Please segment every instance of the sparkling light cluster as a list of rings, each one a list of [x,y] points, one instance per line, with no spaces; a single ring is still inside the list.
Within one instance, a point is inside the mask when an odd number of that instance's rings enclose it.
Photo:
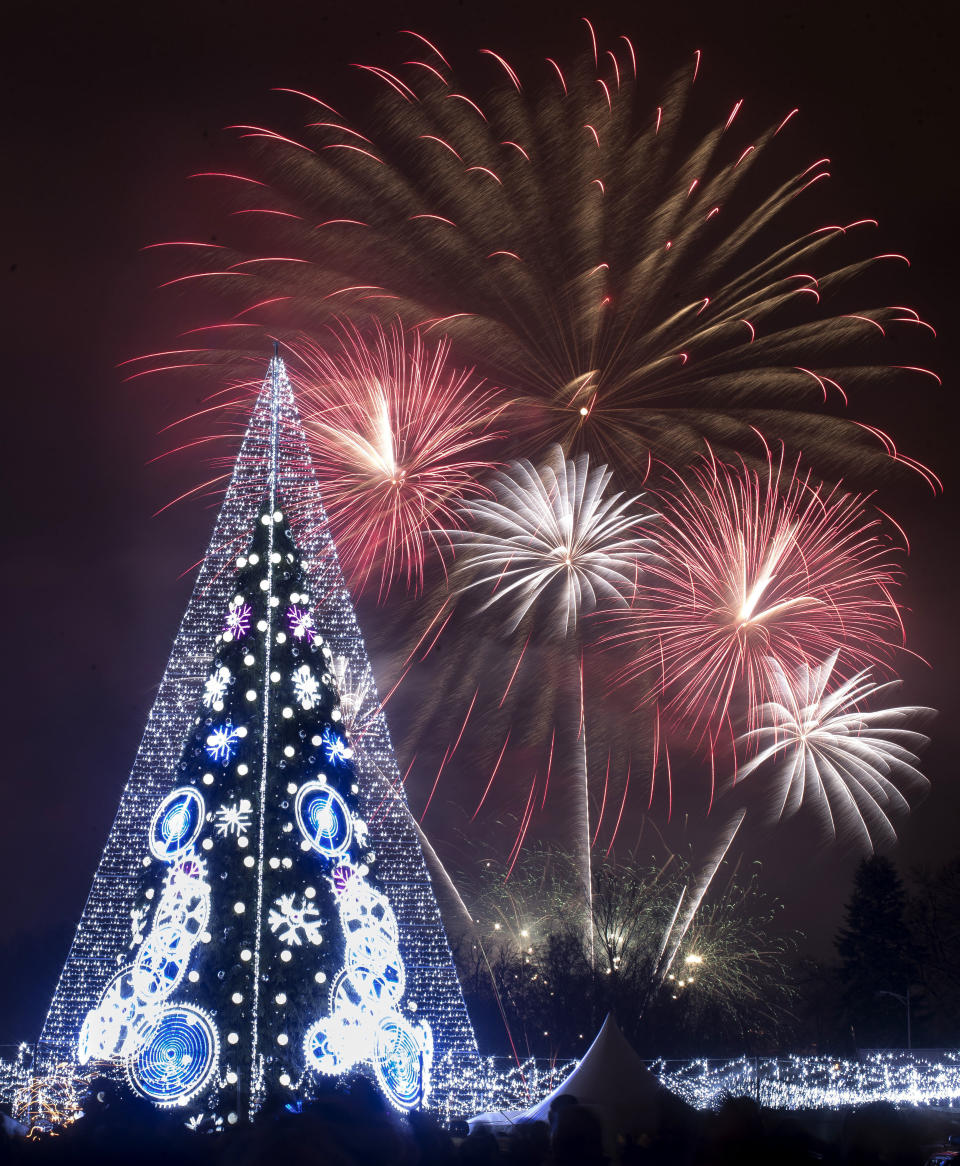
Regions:
[[[871,1052],[857,1062],[824,1056],[748,1057],[725,1059],[655,1060],[644,1063],[664,1087],[699,1109],[717,1107],[727,1095],[756,1097],[762,1106],[781,1109],[833,1109],[881,1101],[912,1105],[956,1104],[960,1099],[960,1053],[941,1053],[935,1058],[908,1052]],[[435,1063],[434,1074],[438,1106],[445,1119],[469,1118],[484,1112],[526,1110],[559,1086],[576,1066],[576,1061],[558,1062],[531,1057],[518,1064],[505,1057],[477,1057],[449,1053]]]

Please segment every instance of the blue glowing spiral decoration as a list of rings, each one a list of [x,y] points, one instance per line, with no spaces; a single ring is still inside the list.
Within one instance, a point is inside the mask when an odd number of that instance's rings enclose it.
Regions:
[[[304,783],[298,792],[295,805],[295,815],[298,827],[310,846],[325,857],[331,858],[343,855],[349,848],[353,836],[352,817],[344,799],[332,788],[318,781]]]
[[[200,1010],[187,1005],[165,1007],[144,1035],[142,1043],[128,1063],[128,1074],[131,1085],[142,1095],[162,1106],[183,1105],[207,1083],[218,1061],[219,1045],[217,1032],[211,1020]]]
[[[191,787],[184,787],[173,791],[163,800],[153,816],[149,837],[150,850],[154,856],[165,861],[171,861],[177,858],[195,841],[203,826],[205,814],[205,803],[199,792]]]
[[[400,1109],[408,1110],[418,1105],[423,1098],[426,1052],[422,1048],[411,1026],[400,1015],[392,1014],[383,1017],[377,1026],[373,1064],[377,1077],[389,1100]]]

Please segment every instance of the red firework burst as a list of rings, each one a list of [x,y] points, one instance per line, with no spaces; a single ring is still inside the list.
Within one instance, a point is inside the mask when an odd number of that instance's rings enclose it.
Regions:
[[[373,324],[368,337],[347,321],[329,329],[326,344],[305,341],[293,345],[298,395],[316,469],[341,558],[354,585],[361,590],[376,577],[380,599],[386,596],[395,580],[402,577],[408,587],[422,587],[426,560],[442,529],[457,527],[460,503],[482,491],[476,479],[496,464],[483,458],[481,449],[499,436],[490,429],[505,406],[496,390],[489,389],[471,373],[449,365],[447,340],[428,347],[418,332],[406,333],[397,323],[387,329]]]
[[[695,736],[715,741],[739,691],[746,709],[756,709],[770,697],[772,660],[781,670],[794,671],[820,662],[841,646],[849,670],[887,664],[904,637],[899,607],[892,594],[899,581],[898,547],[887,534],[883,516],[868,505],[867,498],[812,483],[809,474],[785,467],[782,454],[778,463],[770,456],[763,474],[742,465],[736,468],[706,456],[683,477],[670,471],[669,485],[653,491],[652,505],[660,511],[656,537],[659,553],[648,565],[635,605],[614,617],[625,624],[607,640],[628,645],[636,654],[619,679],[654,678],[655,696],[670,719]]]

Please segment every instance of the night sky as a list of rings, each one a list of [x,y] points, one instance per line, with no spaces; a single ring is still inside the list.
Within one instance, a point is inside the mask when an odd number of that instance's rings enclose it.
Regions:
[[[413,27],[451,47],[496,47],[517,61],[583,49],[582,6],[566,3],[417,5],[172,2],[161,5],[47,4],[34,1],[8,7],[4,20],[4,376],[3,402],[5,683],[0,860],[0,1043],[35,1037],[100,854],[192,582],[181,574],[203,554],[215,512],[197,503],[150,515],[201,476],[199,462],[147,464],[168,445],[160,427],[191,409],[196,388],[154,378],[125,384],[115,365],[134,354],[171,346],[182,325],[177,299],[155,291],[156,269],[138,250],[157,238],[204,237],[213,227],[183,176],[208,165],[229,144],[224,125],[269,116],[268,88],[283,85],[334,94],[352,61],[395,59],[397,29]],[[588,14],[610,33],[630,32],[643,59],[666,74],[701,48],[720,104],[744,97],[770,115],[800,105],[809,157],[830,156],[838,218],[878,217],[881,249],[907,252],[913,268],[897,280],[903,298],[941,333],[925,360],[943,376],[944,386],[859,402],[859,415],[892,429],[904,450],[935,466],[947,485],[942,499],[906,486],[897,498],[897,516],[908,527],[913,547],[905,593],[911,646],[933,666],[907,663],[905,701],[940,708],[924,763],[933,791],[904,825],[894,855],[904,870],[955,857],[960,826],[958,687],[956,409],[957,348],[954,334],[958,189],[953,11],[935,3],[697,3],[595,6]],[[855,858],[816,846],[814,834],[785,827],[769,838],[751,838],[748,857],[764,862],[764,885],[786,900],[788,920],[806,929],[811,951],[827,954]],[[433,775],[413,772],[410,800],[420,806]],[[442,810],[431,828],[443,835]]]

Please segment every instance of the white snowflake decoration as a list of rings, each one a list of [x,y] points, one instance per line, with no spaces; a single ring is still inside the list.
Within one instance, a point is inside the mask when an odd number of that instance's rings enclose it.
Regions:
[[[302,897],[298,907],[295,902],[295,896],[287,893],[279,898],[269,912],[268,921],[270,928],[284,944],[300,946],[303,941],[300,935],[302,930],[304,939],[315,945],[322,943],[322,925],[317,908],[306,897]]]
[[[302,665],[293,674],[293,684],[296,697],[304,710],[312,710],[320,702],[320,686],[308,665]]]
[[[236,749],[241,733],[228,722],[226,725],[215,728],[211,734],[207,737],[206,750],[208,754],[212,759],[225,764],[231,759]]]
[[[252,803],[247,799],[242,799],[237,803],[233,803],[229,805],[222,805],[215,814],[216,832],[221,837],[246,835],[251,825],[251,819]]]
[[[220,665],[205,682],[205,688],[202,700],[205,706],[219,712],[223,709],[223,701],[231,679],[231,674],[228,668]]]

